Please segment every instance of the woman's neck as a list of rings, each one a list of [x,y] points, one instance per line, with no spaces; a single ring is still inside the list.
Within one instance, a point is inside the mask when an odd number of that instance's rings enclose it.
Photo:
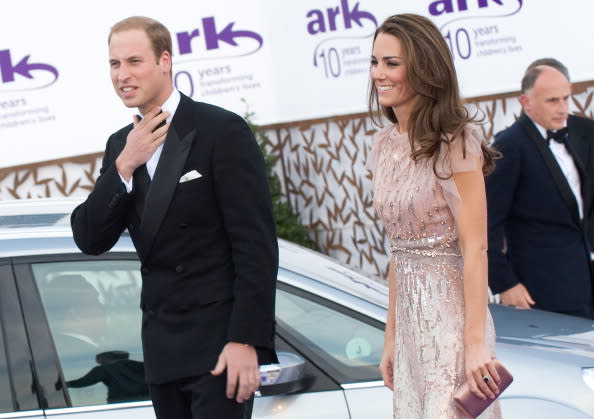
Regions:
[[[401,134],[408,133],[409,114],[410,113],[402,109],[399,109],[393,108],[394,113],[398,122],[398,129]]]

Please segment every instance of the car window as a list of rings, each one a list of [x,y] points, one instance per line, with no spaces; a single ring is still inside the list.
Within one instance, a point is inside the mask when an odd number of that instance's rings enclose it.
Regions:
[[[0,412],[7,412],[12,411],[12,401],[10,389],[9,377],[6,356],[4,349],[4,343],[2,338],[2,334],[0,334]]]
[[[342,383],[378,380],[380,376],[378,368],[383,348],[383,330],[378,322],[368,321],[353,311],[313,295],[288,288],[277,290],[276,314],[279,327],[292,335],[294,339],[300,342],[300,346],[308,348],[311,356],[321,357],[334,373],[335,377]]]
[[[81,406],[130,401],[145,400],[149,398],[145,382],[140,334],[141,324],[141,312],[138,306],[140,298],[141,280],[138,261],[116,260],[96,260],[33,264],[32,269],[39,291],[61,366],[66,386],[73,406]]]
[[[0,309],[0,316],[2,316],[2,320],[0,323],[0,413],[5,412],[9,412],[13,410],[13,401],[10,386],[6,352],[6,344],[3,337],[7,335],[4,329],[4,323],[5,323],[3,310]],[[0,264],[0,288],[3,292],[4,290],[5,283],[12,281],[11,271],[9,265],[1,266]],[[0,295],[0,303],[5,303],[2,300],[2,295]]]
[[[13,403],[10,386],[8,369],[4,338],[5,333],[3,329],[1,322],[0,324],[0,413],[5,412],[9,412],[13,410]]]

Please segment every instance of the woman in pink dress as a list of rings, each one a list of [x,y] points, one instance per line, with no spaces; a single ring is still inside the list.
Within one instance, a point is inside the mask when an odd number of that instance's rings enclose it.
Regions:
[[[390,297],[383,355],[380,368],[385,384],[393,390],[394,418],[428,419],[465,418],[453,402],[454,391],[467,380],[473,393],[482,398],[496,398],[499,378],[494,365],[495,336],[492,319],[488,309],[487,272],[487,218],[484,173],[492,169],[494,156],[482,137],[480,128],[468,113],[460,98],[454,65],[448,48],[439,30],[427,19],[419,15],[403,14],[390,17],[375,32],[371,62],[370,106],[372,113],[379,111],[390,123],[375,135],[368,166],[373,172],[374,205],[391,241],[392,257],[389,270]],[[480,418],[500,418],[499,404],[495,401]]]

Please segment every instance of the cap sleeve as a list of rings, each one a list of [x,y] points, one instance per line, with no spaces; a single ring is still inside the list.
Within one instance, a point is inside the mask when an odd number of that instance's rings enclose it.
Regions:
[[[455,218],[459,209],[460,197],[455,182],[452,176],[454,173],[478,171],[482,171],[483,161],[483,154],[481,146],[484,140],[480,127],[476,125],[467,124],[464,129],[464,139],[460,137],[453,138],[450,144],[442,143],[436,167],[436,171],[439,176],[437,180],[443,190],[446,201]]]
[[[366,169],[370,170],[374,176],[375,175],[381,150],[381,145],[383,142],[389,135],[391,131],[395,126],[394,124],[390,124],[374,134],[372,141],[372,145],[365,165]]]

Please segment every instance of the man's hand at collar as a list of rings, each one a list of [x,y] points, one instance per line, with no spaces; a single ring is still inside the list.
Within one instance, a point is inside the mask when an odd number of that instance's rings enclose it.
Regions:
[[[146,113],[142,119],[137,116],[133,116],[133,128],[128,135],[125,147],[117,158],[115,163],[117,171],[124,180],[129,181],[136,169],[148,161],[160,145],[164,143],[168,132],[169,124],[163,124],[170,113],[162,111],[157,107]]]

